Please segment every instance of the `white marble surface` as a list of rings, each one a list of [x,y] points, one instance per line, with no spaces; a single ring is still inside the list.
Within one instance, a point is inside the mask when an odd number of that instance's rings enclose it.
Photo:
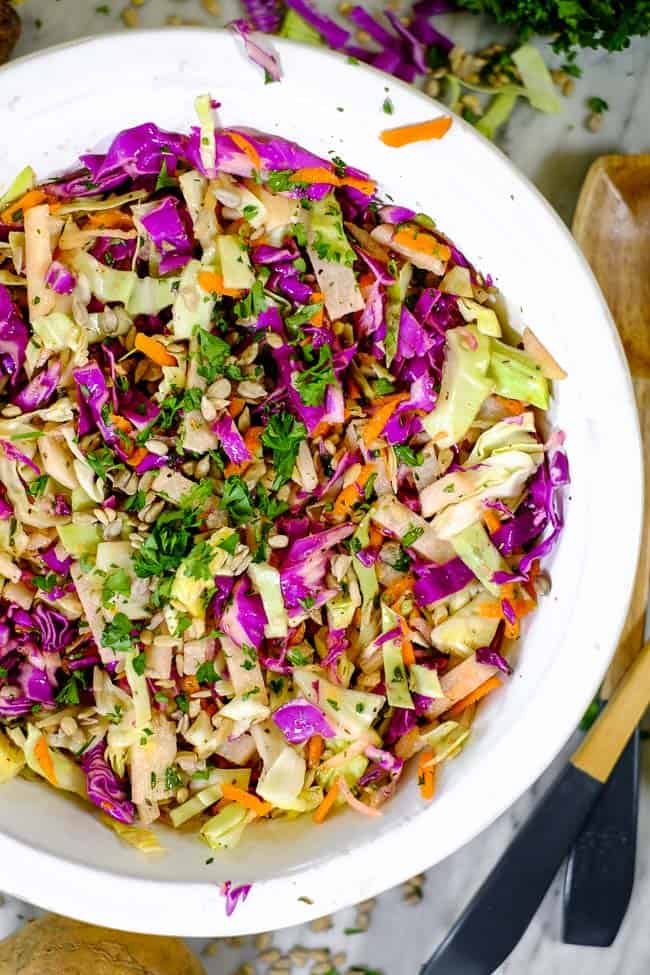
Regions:
[[[561,116],[542,116],[521,105],[500,138],[500,146],[535,183],[568,223],[571,218],[580,186],[590,162],[601,153],[650,151],[650,40],[636,40],[628,51],[615,57],[593,53],[580,57],[584,72],[571,97],[564,100]],[[422,903],[408,907],[398,889],[380,897],[368,934],[344,935],[344,928],[354,926],[354,910],[337,915],[331,932],[317,934],[298,927],[276,935],[276,944],[285,950],[296,944],[347,951],[346,967],[359,962],[386,975],[414,975],[504,849],[510,837],[553,774],[552,768],[524,798],[472,843],[427,873]],[[646,744],[642,760],[642,794],[636,883],[631,907],[614,946],[608,949],[584,949],[562,944],[560,928],[561,874],[520,944],[500,971],[502,975],[643,975],[650,971],[650,942],[647,931],[650,900],[650,752]],[[23,54],[89,34],[122,29],[123,1],[67,0],[27,0],[19,5],[24,27],[16,54]],[[134,8],[142,26],[161,26],[170,15],[218,27],[239,12],[237,0],[223,0],[219,17],[212,16],[199,0],[147,0]],[[439,25],[470,50],[497,37],[468,14],[439,18]],[[220,944],[215,955],[203,956],[209,975],[227,975],[255,955],[252,943],[237,947]],[[599,134],[588,133],[584,123],[588,113],[585,100],[594,94],[606,99],[610,107]],[[32,914],[29,907],[8,899],[0,911],[0,938]],[[321,7],[335,9],[332,0],[321,0]]]

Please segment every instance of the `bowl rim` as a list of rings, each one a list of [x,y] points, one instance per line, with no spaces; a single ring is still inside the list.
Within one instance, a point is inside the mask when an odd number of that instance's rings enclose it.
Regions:
[[[253,896],[230,918],[225,917],[222,895],[213,880],[202,882],[171,881],[114,873],[41,850],[0,831],[0,856],[5,865],[3,887],[6,892],[49,910],[73,914],[81,920],[127,930],[196,937],[253,933],[302,923],[373,896],[442,860],[481,833],[532,785],[559,752],[575,728],[578,718],[598,687],[611,657],[603,652],[589,682],[555,718],[546,746],[535,751],[535,761],[519,771],[516,782],[498,796],[489,795],[464,835],[439,843],[433,858],[427,853],[425,816],[407,826],[418,832],[419,844],[399,824],[359,848],[334,851],[326,861],[304,866],[290,875],[257,882]],[[624,570],[630,581],[630,593],[608,628],[619,637],[627,614],[639,549],[643,508],[643,452],[632,384],[618,332],[593,273],[565,224],[534,184],[497,148],[446,107],[411,85],[390,77],[391,86],[431,110],[453,115],[454,124],[484,152],[489,151],[520,193],[538,206],[545,220],[572,250],[582,273],[582,285],[598,303],[616,354],[630,427],[625,431],[635,456],[627,458],[634,488],[627,500],[626,523],[632,526],[634,542]],[[189,51],[197,35],[207,35],[216,43],[234,44],[228,29],[196,26],[108,32],[74,39],[15,59],[1,68],[3,80],[29,62],[41,63],[44,78],[46,62],[64,50],[114,45],[118,38],[122,48],[156,37],[167,42],[172,32],[176,49]],[[345,63],[345,55],[326,49],[309,50],[310,59],[326,61],[332,72]],[[305,52],[305,45],[274,37],[271,43],[288,59]],[[381,92],[388,75],[361,63],[355,70],[375,78]],[[301,895],[308,889],[324,894],[317,904],[304,902]],[[610,651],[616,640],[607,640]]]

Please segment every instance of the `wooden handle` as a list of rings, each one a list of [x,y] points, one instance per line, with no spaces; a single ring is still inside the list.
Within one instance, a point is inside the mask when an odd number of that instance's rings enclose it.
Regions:
[[[632,664],[610,700],[570,760],[574,766],[602,783],[606,782],[634,730],[641,719],[650,701],[650,642],[645,645]]]

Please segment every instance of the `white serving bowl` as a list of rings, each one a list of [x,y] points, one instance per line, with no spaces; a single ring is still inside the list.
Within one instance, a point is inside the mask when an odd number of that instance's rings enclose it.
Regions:
[[[618,336],[597,285],[569,233],[542,197],[504,156],[457,118],[445,139],[396,150],[384,146],[377,137],[382,128],[431,118],[446,110],[411,87],[326,51],[277,41],[283,67],[282,83],[265,85],[260,70],[244,57],[238,40],[224,32],[173,29],[106,36],[47,51],[8,65],[0,75],[0,181],[3,185],[27,162],[43,177],[70,166],[80,152],[102,145],[119,130],[151,119],[164,128],[186,130],[193,124],[194,95],[208,90],[219,101],[222,124],[242,124],[285,135],[324,155],[331,151],[378,178],[382,191],[399,203],[428,212],[480,268],[491,272],[505,295],[513,324],[529,323],[570,374],[554,400],[554,421],[566,431],[572,478],[565,531],[552,559],[553,589],[526,632],[514,677],[480,709],[469,747],[443,771],[434,803],[421,802],[412,771],[380,820],[371,821],[347,811],[316,828],[309,818],[250,829],[240,847],[205,864],[211,851],[193,835],[161,830],[167,856],[149,859],[127,847],[89,813],[51,788],[17,780],[2,788],[0,807],[0,858],[4,890],[48,909],[122,929],[190,936],[240,934],[297,924],[373,895],[446,857],[482,830],[530,786],[567,740],[603,675],[624,621],[636,563],[642,504],[641,454],[633,395]],[[255,884],[247,901],[228,920],[218,886],[223,881]],[[388,94],[396,109],[390,118],[381,108]]]

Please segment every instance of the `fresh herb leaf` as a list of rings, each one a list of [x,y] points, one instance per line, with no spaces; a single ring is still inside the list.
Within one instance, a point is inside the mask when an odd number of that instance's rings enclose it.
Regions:
[[[217,547],[225,551],[230,555],[234,555],[240,540],[238,535],[235,531],[231,535],[219,542]]]
[[[205,661],[204,663],[200,664],[196,671],[196,679],[199,684],[213,684],[219,680],[219,676],[215,669],[213,661]]]
[[[121,465],[112,452],[106,447],[102,447],[97,450],[89,453],[85,455],[85,459],[97,477],[101,479],[105,479],[109,471]]]
[[[323,302],[314,302],[309,304],[300,306],[297,311],[285,319],[285,324],[290,331],[295,331],[299,326],[310,322],[323,306]]]
[[[405,534],[400,541],[404,547],[409,547],[424,534],[424,528],[420,527],[411,527]]]
[[[223,375],[226,360],[231,352],[230,346],[224,339],[204,329],[200,329],[198,333],[198,355],[199,361],[198,372],[208,383],[212,383],[217,377]]]
[[[254,517],[254,510],[251,496],[248,487],[239,475],[232,475],[225,480],[220,506],[227,511],[232,521],[236,524],[245,523]]]
[[[392,115],[394,112],[394,106],[391,99],[388,97],[386,97],[382,105],[382,109],[385,114]]]
[[[321,345],[318,351],[318,358],[315,363],[295,376],[294,385],[305,405],[312,406],[321,406],[324,402],[327,386],[336,382],[336,379],[332,364],[332,355],[329,345]]]
[[[176,181],[169,176],[166,160],[163,160],[157,179],[155,187],[155,192],[168,187],[172,187],[176,185]]]
[[[128,497],[127,498],[123,505],[123,510],[128,511],[139,512],[146,506],[146,496],[144,491],[138,489],[135,494]]]
[[[56,702],[60,704],[75,705],[80,703],[80,688],[85,688],[85,679],[82,671],[73,671],[67,678],[56,695],[55,698]]]
[[[102,588],[102,605],[105,607],[109,606],[114,599],[116,595],[128,596],[131,590],[131,580],[126,570],[122,566],[107,574],[104,578]]]
[[[592,96],[587,101],[588,106],[591,111],[596,114],[602,114],[609,110],[609,105],[605,100],[598,96]]]
[[[292,473],[300,445],[307,435],[307,430],[304,424],[286,411],[282,411],[271,416],[261,438],[262,444],[272,450],[276,474],[273,484],[273,490],[277,490],[291,478]]]
[[[169,765],[165,771],[165,789],[168,791],[174,791],[181,787],[183,780],[177,769],[174,765]]]
[[[51,593],[58,583],[57,577],[54,572],[49,572],[41,576],[33,576],[31,579],[31,584],[41,591],[47,593]]]
[[[397,444],[393,448],[393,449],[397,458],[400,462],[412,467],[421,466],[424,460],[423,452],[415,452],[410,446]]]
[[[141,652],[134,657],[132,662],[135,673],[141,677],[144,673],[146,662],[145,653]]]
[[[30,483],[26,485],[26,491],[29,497],[33,499],[36,499],[42,496],[47,488],[49,480],[49,475],[45,474],[41,474],[34,479]]]
[[[116,652],[130,652],[134,650],[133,639],[131,635],[133,624],[124,613],[118,612],[113,618],[104,628],[102,636],[102,646],[113,650]]]

